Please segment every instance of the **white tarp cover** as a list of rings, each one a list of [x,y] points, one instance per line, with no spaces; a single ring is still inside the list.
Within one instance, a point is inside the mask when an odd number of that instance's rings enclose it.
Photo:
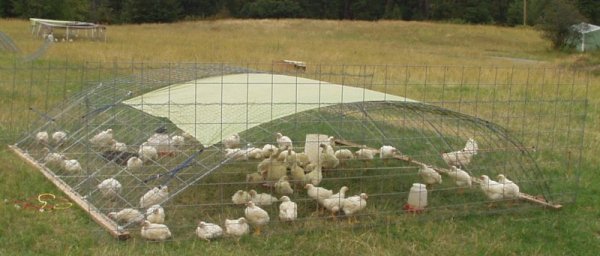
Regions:
[[[245,73],[205,78],[165,87],[144,94],[128,100],[123,103],[152,115],[167,118],[184,131],[194,136],[205,145],[212,145],[235,133],[239,133],[258,125],[293,114],[308,110],[337,104],[367,101],[413,101],[406,98],[361,88],[333,84],[321,81],[292,76],[256,73]]]

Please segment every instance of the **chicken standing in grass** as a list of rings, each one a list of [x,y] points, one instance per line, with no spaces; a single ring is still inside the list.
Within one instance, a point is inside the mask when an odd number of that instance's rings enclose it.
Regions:
[[[35,139],[37,143],[43,145],[47,145],[49,137],[48,132],[44,131],[39,131],[41,132],[36,133]]]
[[[127,224],[127,225],[135,223],[139,223],[144,220],[144,215],[139,211],[135,209],[131,208],[126,208],[116,212],[110,212],[107,216],[113,220],[120,224]]]
[[[169,194],[168,189],[168,187],[163,185],[164,186],[157,186],[150,190],[146,193],[140,198],[140,207],[142,208],[146,208],[153,205],[162,203],[167,199]]]
[[[380,158],[384,161],[385,164],[387,164],[388,160],[394,157],[398,152],[398,151],[395,147],[387,145],[385,145],[381,147],[379,151]]]
[[[281,195],[292,195],[294,191],[290,184],[289,179],[287,176],[283,176],[274,184],[275,192]]]
[[[238,205],[244,205],[252,199],[249,193],[245,191],[241,190],[239,190],[232,196],[232,200],[233,204]]]
[[[322,149],[320,154],[319,155],[319,164],[320,162],[322,168],[328,169],[332,169],[336,168],[339,164],[339,161],[335,155],[335,153],[333,149],[330,145],[324,143],[320,144],[321,149]]]
[[[445,162],[450,166],[464,167],[470,163],[472,159],[478,152],[478,144],[473,138],[469,138],[466,143],[464,148],[460,150],[447,153],[442,153],[442,157]]]
[[[376,150],[369,149],[366,145],[362,145],[360,149],[355,152],[356,159],[363,161],[363,164],[365,168],[368,167],[368,163],[372,161],[374,158],[376,151]]]
[[[330,211],[331,215],[334,220],[336,219],[336,215],[339,211],[341,208],[342,203],[345,198],[345,193],[347,192],[348,188],[347,186],[344,186],[340,188],[339,193],[335,194],[330,197],[323,200],[322,199],[322,204],[324,208]]]
[[[144,221],[144,224],[142,225],[141,232],[141,236],[146,239],[148,240],[157,241],[163,241],[171,237],[171,233],[169,229],[166,225],[162,224],[158,224],[152,223],[148,221]]]
[[[143,160],[135,156],[130,158],[127,161],[127,169],[132,172],[136,172],[142,169],[143,165]]]
[[[502,200],[504,197],[504,188],[503,184],[502,184],[490,179],[487,175],[481,175],[480,189],[481,189],[488,198],[490,200],[495,201]],[[490,203],[489,207],[493,207],[493,203],[494,202]]]
[[[454,179],[456,184],[459,188],[458,192],[462,194],[464,192],[464,188],[470,188],[472,185],[472,179],[470,175],[465,171],[461,169],[454,166],[451,166],[451,170],[446,174],[453,179]]]
[[[421,164],[418,173],[421,177],[426,185],[427,190],[428,190],[432,189],[433,185],[442,183],[442,178],[440,174],[436,171],[430,167],[424,164]]]
[[[507,178],[502,174],[498,174],[497,177],[498,182],[503,185],[503,194],[505,199],[511,199],[515,200],[519,198],[520,196],[520,189],[518,185],[512,181]]]
[[[271,205],[274,203],[278,202],[278,199],[270,194],[266,193],[257,193],[255,190],[251,189],[248,193],[251,197],[251,201],[253,201],[256,205],[260,206],[264,206]]]
[[[279,219],[282,221],[293,221],[297,219],[297,205],[295,202],[291,201],[289,197],[287,196],[282,196],[280,199],[281,203],[279,207]]]
[[[218,225],[213,223],[209,223],[202,221],[200,221],[197,227],[195,232],[198,237],[209,242],[212,240],[220,237],[223,236],[223,229]]]
[[[255,230],[255,235],[260,235],[261,233],[261,228],[269,223],[270,219],[270,218],[267,212],[253,203],[253,201],[249,201],[245,210],[245,217],[252,226],[254,226]]]
[[[331,190],[326,189],[322,187],[317,187],[312,184],[306,184],[305,187],[308,196],[313,199],[316,200],[317,204],[317,212],[319,212],[319,205],[322,205],[323,200],[329,198],[333,195],[333,191]]]
[[[344,166],[347,161],[354,159],[354,154],[348,149],[339,149],[334,152],[335,157],[339,160],[340,164],[340,166]]]
[[[164,208],[157,204],[153,205],[147,209],[146,214],[146,220],[152,223],[161,224],[163,224],[165,219],[165,213]]]
[[[356,214],[366,208],[367,204],[368,195],[366,193],[362,193],[359,195],[357,195],[346,198],[342,203],[341,207],[344,212],[344,214],[348,217],[348,221],[350,224],[357,223],[359,222],[356,218]]]
[[[240,145],[240,136],[236,133],[224,139],[223,140],[223,144],[227,149],[238,148]]]
[[[115,141],[113,138],[113,130],[111,129],[107,129],[93,136],[89,141],[94,145],[101,148],[109,148]]]
[[[109,178],[104,180],[99,184],[97,186],[98,189],[105,198],[115,199],[120,193],[122,189],[122,187],[121,183],[117,180],[113,178]]]
[[[67,133],[63,131],[57,131],[52,134],[52,138],[53,142],[56,146],[60,146],[61,145],[66,141],[67,137]]]
[[[238,238],[244,235],[249,234],[249,226],[247,221],[245,217],[241,217],[241,218],[232,220],[228,219],[225,220],[225,233],[230,236],[234,237],[238,237]]]
[[[279,149],[284,149],[288,147],[291,148],[293,147],[292,142],[292,141],[288,136],[284,136],[282,133],[278,132],[277,134],[276,132],[276,138]]]

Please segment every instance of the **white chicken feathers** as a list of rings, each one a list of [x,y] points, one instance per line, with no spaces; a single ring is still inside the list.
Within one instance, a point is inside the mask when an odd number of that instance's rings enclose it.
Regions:
[[[288,136],[284,136],[283,134],[278,132],[276,135],[278,146],[280,149],[284,149],[288,147],[291,148],[293,147],[292,142],[292,141]]]
[[[127,145],[125,143],[121,142],[115,142],[111,147],[112,150],[120,152],[123,152],[127,151]]]
[[[146,208],[153,205],[158,204],[160,204],[167,199],[169,194],[167,186],[159,186],[153,188],[144,194],[140,199],[140,207],[142,208]]]
[[[477,155],[478,149],[478,144],[473,138],[469,138],[466,143],[464,149],[447,153],[443,153],[442,156],[443,160],[450,166],[464,166],[468,165],[471,161],[473,156]]]
[[[253,201],[249,201],[245,210],[245,217],[252,226],[258,227],[263,226],[269,223],[270,219],[270,218],[267,212],[263,209],[258,206],[255,205]]]
[[[195,232],[197,236],[201,239],[208,241],[218,238],[222,236],[223,236],[223,229],[218,225],[213,223],[209,223],[202,221],[200,221],[197,227]]]
[[[158,224],[152,223],[148,221],[144,221],[144,223],[142,226],[141,231],[140,233],[142,237],[148,240],[159,241],[163,241],[171,237],[171,233],[169,229],[166,225],[162,224]]]
[[[340,149],[336,151],[335,150],[334,154],[336,158],[342,162],[348,160],[350,160],[354,158],[354,154],[348,149]]]
[[[258,193],[254,190],[253,189],[248,192],[248,193],[251,197],[251,201],[256,205],[261,206],[271,205],[274,203],[278,202],[278,199],[270,194],[266,193]]]
[[[279,207],[279,219],[282,221],[293,221],[297,219],[297,205],[295,202],[291,201],[289,197],[283,195],[280,199],[281,203]]]
[[[228,219],[225,220],[225,232],[227,235],[236,237],[240,237],[244,235],[249,234],[249,226],[245,217],[241,217],[241,218],[232,220]]]
[[[143,160],[142,160],[139,158],[134,156],[134,157],[129,158],[127,162],[127,169],[130,171],[135,172],[141,170],[143,166]]]
[[[236,133],[235,133],[224,139],[223,139],[222,143],[225,147],[226,148],[230,149],[232,148],[236,148],[240,146],[240,136]]]
[[[144,215],[139,211],[135,209],[131,208],[126,208],[116,212],[112,212],[108,213],[108,217],[114,220],[118,223],[124,224],[123,223],[129,224],[132,223],[138,223],[144,220]]]
[[[117,180],[113,178],[109,178],[104,180],[99,184],[97,186],[98,189],[104,197],[110,198],[114,198],[118,196],[118,194],[120,194],[122,187],[121,183]]]
[[[376,150],[368,149],[366,145],[362,145],[360,149],[355,152],[356,159],[365,161],[369,161],[374,159],[375,153],[378,151]]]
[[[294,191],[290,184],[289,179],[287,176],[283,176],[274,184],[275,192],[281,195],[289,195],[293,194]]]
[[[347,192],[348,188],[347,186],[343,186],[338,193],[333,195],[330,197],[323,200],[322,201],[322,205],[334,215],[334,214],[338,212],[341,208],[342,203],[345,198],[345,193]]]
[[[251,200],[252,199],[249,193],[245,191],[241,190],[238,190],[232,197],[232,203],[237,205],[241,205],[245,204]]]
[[[67,137],[67,133],[63,131],[57,131],[52,134],[52,138],[55,145],[61,145],[66,141]]]
[[[504,198],[504,188],[503,184],[502,184],[490,179],[487,175],[482,175],[481,178],[480,188],[488,198],[488,199],[493,200],[500,200]]]
[[[64,170],[72,174],[77,174],[82,172],[83,170],[81,165],[78,160],[74,159],[66,159],[62,161],[61,166],[63,169]]]
[[[500,175],[497,175],[498,182],[503,185],[504,197],[504,198],[509,199],[515,199],[519,198],[520,194],[520,189],[518,185],[512,181],[507,178],[502,174],[498,174]]]
[[[156,148],[148,144],[148,142],[145,142],[140,145],[138,152],[139,157],[143,162],[147,162],[158,158],[158,152]]]
[[[325,144],[320,144],[320,146],[322,150],[320,154],[319,155],[319,164],[320,162],[322,168],[328,169],[332,169],[337,167],[339,164],[339,160],[335,155],[335,153],[331,145]]]
[[[356,214],[357,212],[362,211],[365,207],[366,209],[368,196],[366,193],[362,193],[359,195],[357,195],[346,198],[342,203],[342,209],[344,212],[346,216],[352,216]]]
[[[113,130],[111,129],[107,129],[95,135],[90,139],[88,140],[94,145],[100,147],[107,147],[111,146],[114,142],[113,135]]]
[[[472,179],[470,175],[465,171],[461,169],[454,166],[451,166],[451,171],[447,172],[447,175],[454,179],[457,186],[460,187],[471,187],[472,185]]]
[[[37,133],[36,134],[35,139],[38,144],[42,144],[44,145],[48,143],[49,136],[47,132],[45,131],[41,131]]]
[[[163,224],[165,219],[165,213],[164,208],[157,204],[150,206],[146,211],[146,220],[152,223],[161,224]]]
[[[442,182],[442,176],[437,172],[435,170],[424,164],[422,164],[419,169],[418,173],[421,177],[426,185],[429,186],[436,184],[441,184]]]
[[[331,190],[326,189],[322,187],[317,187],[312,184],[307,184],[306,183],[305,188],[307,191],[307,195],[311,198],[319,202],[320,203],[324,200],[331,197],[333,195],[333,191]]]
[[[385,145],[380,148],[379,153],[380,158],[383,159],[392,158],[398,151],[395,147],[387,145]]]

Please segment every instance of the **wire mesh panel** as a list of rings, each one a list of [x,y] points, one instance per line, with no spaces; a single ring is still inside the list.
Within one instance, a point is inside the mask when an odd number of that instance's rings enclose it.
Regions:
[[[363,225],[374,225],[407,212],[419,212],[425,217],[453,216],[562,205],[574,201],[583,141],[587,104],[587,74],[552,68],[528,69],[488,67],[470,67],[309,65],[304,69],[287,69],[275,64],[230,65],[226,64],[87,63],[73,68],[81,75],[71,81],[66,74],[62,84],[80,84],[57,108],[40,108],[32,104],[25,121],[32,119],[14,145],[15,149],[63,182],[96,213],[118,220],[110,228],[138,235],[139,221],[119,221],[115,214],[127,207],[144,213],[153,204],[161,204],[167,214],[164,222],[171,230],[174,238],[191,238],[199,220],[223,224],[227,220],[244,216],[246,206],[232,199],[238,190],[272,194],[277,201],[285,194],[297,204],[297,221],[291,226],[278,219],[280,202],[267,203],[256,197],[272,218],[266,230],[272,233],[334,225],[353,226],[332,221],[337,218],[350,219],[344,207],[348,199],[320,203],[329,209],[319,213],[319,203],[309,196],[310,184],[332,190],[333,195],[346,186],[344,198],[365,193],[367,207],[356,213]],[[518,185],[521,191],[513,198],[507,196],[491,197],[483,175],[495,180],[500,173]],[[414,208],[407,202],[415,183],[427,184],[427,206]],[[46,69],[31,65],[29,69],[14,65],[15,89],[23,70],[45,73]],[[455,181],[452,165],[464,170],[471,186]],[[293,147],[279,145],[277,133],[290,138]],[[425,175],[427,168],[442,178],[433,182]],[[319,134],[327,139],[314,143],[309,139]],[[33,83],[39,76],[31,74],[25,83]],[[157,189],[156,200],[149,200],[152,189]],[[231,82],[226,78],[234,74],[241,79]],[[467,156],[456,162],[447,156]],[[388,156],[383,146],[395,147]],[[240,141],[228,141],[236,133]],[[312,89],[317,94],[303,99]],[[182,86],[187,86],[192,91],[181,91]],[[35,88],[31,93],[40,93],[43,89]],[[285,157],[293,151],[296,158]]]

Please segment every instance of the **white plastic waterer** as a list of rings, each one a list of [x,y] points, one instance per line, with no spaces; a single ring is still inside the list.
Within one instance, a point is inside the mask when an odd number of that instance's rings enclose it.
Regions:
[[[426,186],[425,184],[417,183],[413,183],[408,196],[408,201],[407,203],[415,210],[423,210],[427,205],[427,191]]]

